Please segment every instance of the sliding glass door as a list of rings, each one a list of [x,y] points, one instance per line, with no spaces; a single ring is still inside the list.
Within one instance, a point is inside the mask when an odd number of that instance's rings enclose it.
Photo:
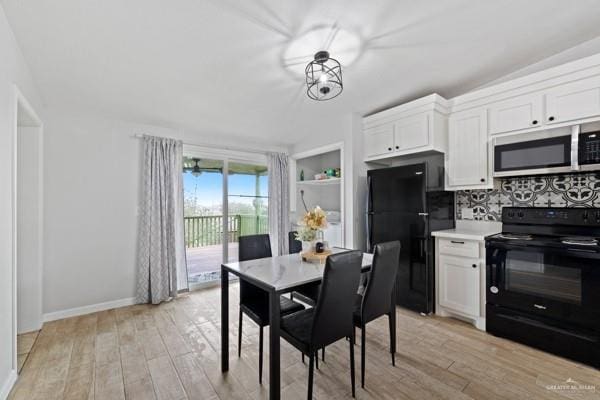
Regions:
[[[228,262],[238,261],[238,236],[268,233],[268,172],[266,166],[231,162],[228,165],[228,220],[231,238],[228,244]]]
[[[184,221],[188,279],[190,290],[220,282],[220,268],[222,263],[236,261],[238,256],[238,241],[240,236],[261,233],[268,233],[268,173],[265,159],[257,155],[252,162],[241,161],[228,157],[212,157],[200,152],[187,150],[184,154]]]

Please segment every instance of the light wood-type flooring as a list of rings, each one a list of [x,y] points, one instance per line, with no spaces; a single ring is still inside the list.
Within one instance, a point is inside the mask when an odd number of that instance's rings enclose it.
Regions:
[[[230,372],[224,376],[220,371],[219,359],[220,317],[220,288],[215,288],[191,293],[159,306],[137,305],[46,323],[40,332],[9,399],[108,399],[112,400],[127,399],[268,399],[268,359],[265,353],[265,378],[262,387],[258,383],[258,328],[245,318],[241,359],[237,357],[237,284],[231,287]],[[397,308],[398,350],[395,368],[391,364],[388,349],[388,326],[385,318],[367,325],[367,377],[365,389],[360,389],[360,347],[356,345],[357,399],[600,399],[600,371],[478,331],[470,325],[451,319],[424,316]],[[341,341],[327,348],[325,361],[316,372],[314,398],[319,399],[351,399],[347,341]],[[307,364],[303,364],[299,353],[282,340],[281,378],[282,400],[306,399]],[[264,349],[268,352],[268,333]]]

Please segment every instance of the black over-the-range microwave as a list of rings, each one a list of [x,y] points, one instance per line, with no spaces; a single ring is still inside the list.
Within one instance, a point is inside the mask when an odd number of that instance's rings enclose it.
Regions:
[[[571,127],[513,135],[493,139],[493,147],[494,177],[545,174],[572,172],[596,170],[600,170],[600,130],[588,132],[580,132],[580,126],[571,126]]]

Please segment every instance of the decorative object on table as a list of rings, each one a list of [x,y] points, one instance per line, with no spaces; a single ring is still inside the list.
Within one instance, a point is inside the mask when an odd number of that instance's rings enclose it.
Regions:
[[[306,256],[316,252],[317,248],[317,243],[321,243],[320,248],[323,251],[319,254],[324,254],[325,248],[323,238],[323,230],[328,226],[326,214],[318,205],[314,209],[307,211],[298,223],[299,227],[296,234],[296,239],[302,242],[302,246],[303,250],[301,254],[304,259]]]
[[[304,181],[305,177],[304,179],[304,170],[301,170],[300,175],[300,181]]]
[[[332,254],[332,250],[325,250],[323,252],[319,253],[318,253],[314,251],[310,251],[301,253],[302,260],[306,262],[316,263],[320,264],[324,264],[325,263],[328,256]]]
[[[331,99],[339,95],[343,91],[341,64],[336,60],[330,57],[329,51],[319,51],[314,56],[314,60],[309,63],[305,69],[307,88],[307,94],[312,100],[322,101]]]
[[[324,252],[324,242],[320,241],[317,241],[315,245],[315,253],[319,254]]]

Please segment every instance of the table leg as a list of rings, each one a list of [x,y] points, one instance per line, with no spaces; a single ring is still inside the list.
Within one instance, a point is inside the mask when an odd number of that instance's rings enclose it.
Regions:
[[[390,319],[391,333],[390,331],[391,339],[390,343],[391,345],[391,349],[393,363],[395,364],[394,359],[395,359],[396,347],[397,343],[396,334],[396,294],[397,284],[395,284],[392,293],[391,306],[390,315]]]
[[[274,291],[269,292],[270,337],[269,344],[270,348],[269,359],[269,381],[270,385],[269,390],[269,396],[270,400],[280,400],[280,315],[280,303],[279,294]]]
[[[229,272],[222,267],[221,270],[221,368],[222,372],[227,372],[229,368],[229,302]]]

